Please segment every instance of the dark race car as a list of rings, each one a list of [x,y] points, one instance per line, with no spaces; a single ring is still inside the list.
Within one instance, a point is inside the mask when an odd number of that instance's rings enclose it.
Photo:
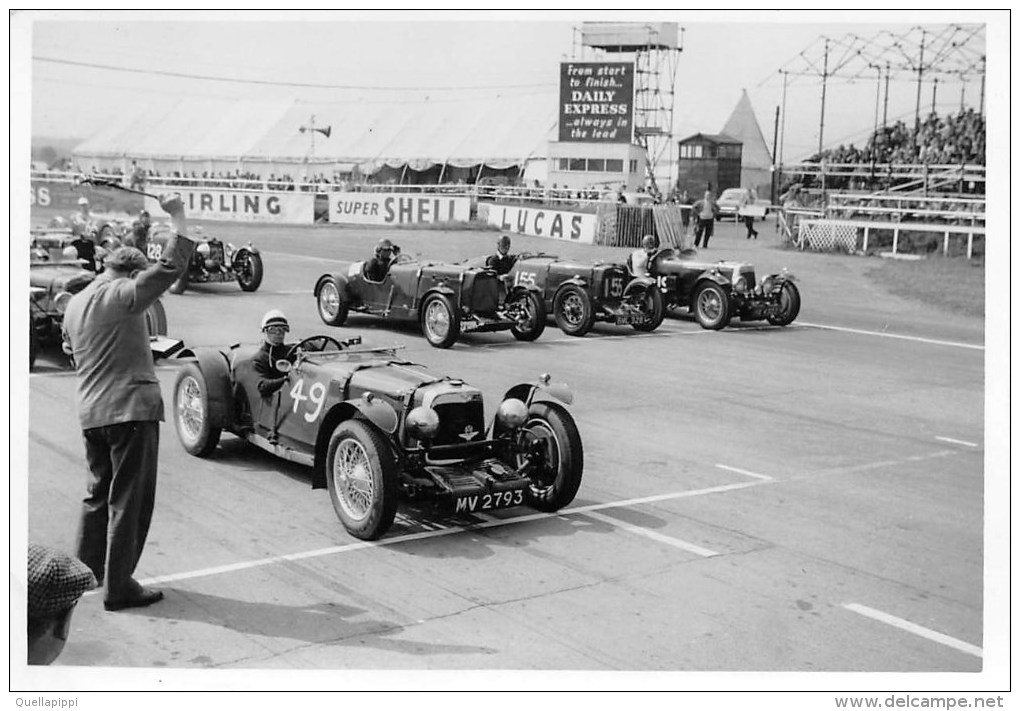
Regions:
[[[173,389],[173,418],[178,436],[186,451],[202,458],[213,454],[224,429],[283,459],[312,467],[312,488],[327,488],[336,515],[350,535],[368,540],[383,536],[392,524],[400,500],[409,500],[437,515],[477,512],[526,505],[541,511],[556,511],[573,501],[583,473],[583,448],[577,428],[566,406],[573,400],[569,389],[544,375],[536,382],[515,384],[503,396],[492,421],[486,426],[482,392],[461,380],[442,376],[397,356],[397,347],[375,348],[363,346],[358,338],[341,342],[328,335],[316,335],[293,345],[290,359],[276,363],[288,380],[277,392],[263,399],[259,393],[252,359],[259,347],[235,345],[224,349],[199,349],[179,373]]]
[[[338,272],[325,274],[318,279],[313,290],[321,320],[330,326],[342,326],[351,311],[376,315],[384,318],[417,321],[430,344],[439,349],[453,346],[461,333],[510,330],[517,340],[530,341],[537,339],[544,330],[546,313],[543,301],[534,290],[523,290],[504,300],[499,297],[500,281],[495,271],[486,267],[420,261],[402,255],[389,269],[382,281],[372,281],[365,276],[365,262],[352,262]]]
[[[41,348],[48,345],[62,343],[61,329],[64,313],[72,296],[82,290],[95,279],[96,274],[83,268],[78,261],[31,261],[30,266],[30,288],[29,301],[30,319],[29,342],[29,366],[32,367]],[[154,356],[166,356],[178,351],[183,346],[180,342],[165,338],[167,331],[167,321],[162,302],[156,301],[145,313],[146,321],[151,339]]]
[[[703,328],[717,330],[726,326],[731,318],[738,317],[743,321],[766,320],[771,324],[784,326],[794,321],[800,310],[800,293],[794,282],[795,278],[784,269],[779,273],[766,276],[757,283],[754,266],[748,263],[731,261],[710,262],[698,259],[695,249],[677,253],[670,249],[662,249],[649,260],[649,269],[659,285],[667,307],[688,308]]]
[[[197,242],[192,259],[186,271],[169,289],[171,293],[182,294],[191,283],[218,283],[236,281],[243,291],[255,292],[261,284],[265,272],[260,252],[249,242],[241,247],[213,238],[206,238],[197,227],[188,237]],[[169,231],[165,225],[159,225],[152,228],[146,247],[146,255],[152,262],[159,259],[170,237]]]
[[[652,278],[636,278],[630,275],[623,264],[599,262],[585,263],[561,260],[556,255],[521,253],[506,276],[507,293],[511,296],[518,291],[536,290],[542,297],[546,310],[553,313],[557,326],[567,335],[584,336],[596,322],[605,322],[621,325],[630,325],[638,331],[653,331],[662,323],[665,312],[662,296]]]

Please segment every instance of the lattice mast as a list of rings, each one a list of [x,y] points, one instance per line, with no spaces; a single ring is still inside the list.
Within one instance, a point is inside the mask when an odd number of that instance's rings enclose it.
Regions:
[[[644,151],[646,176],[652,188],[657,190],[656,171],[659,164],[675,144],[673,128],[675,87],[684,30],[675,23],[609,22],[587,22],[574,29],[574,57],[580,60],[633,61],[635,66],[634,140]],[[671,163],[668,179],[671,186],[674,181],[675,161]]]

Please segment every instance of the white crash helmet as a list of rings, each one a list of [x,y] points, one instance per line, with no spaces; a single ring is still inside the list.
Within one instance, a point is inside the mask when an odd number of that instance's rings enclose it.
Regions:
[[[289,323],[284,313],[278,309],[271,309],[264,314],[261,323],[261,330],[264,331],[271,326],[284,326],[288,332],[289,330]]]

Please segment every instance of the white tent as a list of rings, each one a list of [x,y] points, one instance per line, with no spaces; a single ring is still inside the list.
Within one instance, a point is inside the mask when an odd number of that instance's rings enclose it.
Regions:
[[[760,197],[768,197],[771,185],[771,177],[772,155],[768,148],[760,128],[746,90],[743,90],[741,97],[720,133],[742,141],[741,187],[752,187],[757,190]]]
[[[465,167],[481,165],[498,169],[524,164],[527,158],[545,157],[547,142],[554,138],[557,106],[546,96],[506,96],[488,100],[414,103],[398,102],[372,102],[313,104],[295,101],[280,103],[188,99],[169,109],[154,108],[121,117],[77,146],[72,154],[81,168],[126,169],[132,160],[161,172],[232,172],[236,169],[264,174],[287,172],[296,178],[307,172],[331,172],[333,165],[354,164],[369,175],[384,165],[422,170],[438,165]],[[299,131],[302,126],[310,128],[313,115],[316,129],[331,129],[328,137],[319,131]]]

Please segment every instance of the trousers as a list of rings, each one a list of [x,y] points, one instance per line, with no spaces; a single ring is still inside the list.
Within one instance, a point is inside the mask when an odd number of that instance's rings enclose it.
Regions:
[[[713,234],[714,228],[714,218],[699,218],[696,229],[694,245],[697,247],[702,246],[701,242],[703,238],[703,247],[707,248],[709,240]]]
[[[124,599],[136,594],[140,586],[132,577],[144,547],[152,517],[155,499],[159,435],[159,421],[136,421],[105,426],[83,430],[89,474],[77,533],[76,554],[93,572],[98,580],[105,583],[105,599]]]

